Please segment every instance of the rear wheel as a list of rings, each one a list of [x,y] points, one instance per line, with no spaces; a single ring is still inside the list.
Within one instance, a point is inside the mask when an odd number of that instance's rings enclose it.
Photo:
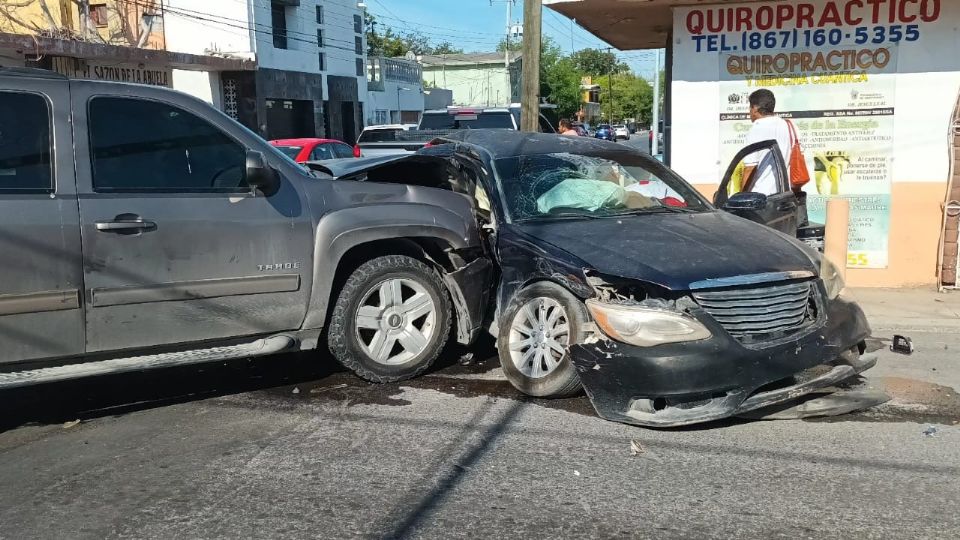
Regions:
[[[337,300],[328,331],[328,346],[339,362],[362,378],[374,382],[394,382],[414,377],[426,371],[435,360],[446,342],[451,326],[450,300],[438,275],[424,263],[407,256],[392,255],[373,259],[363,264],[348,278]]]
[[[548,281],[529,286],[518,293],[501,320],[497,345],[501,365],[507,378],[515,388],[529,395],[539,397],[563,397],[572,395],[580,390],[581,384],[575,367],[569,357],[568,346],[583,341],[582,325],[587,321],[587,313],[584,304],[564,288]]]

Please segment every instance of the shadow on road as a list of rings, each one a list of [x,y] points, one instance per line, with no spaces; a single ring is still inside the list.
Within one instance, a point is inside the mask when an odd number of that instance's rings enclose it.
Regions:
[[[45,424],[100,417],[220,396],[276,387],[321,379],[344,369],[331,358],[315,353],[298,353],[244,359],[113,375],[108,375],[25,387],[0,392],[0,431],[31,423]]]

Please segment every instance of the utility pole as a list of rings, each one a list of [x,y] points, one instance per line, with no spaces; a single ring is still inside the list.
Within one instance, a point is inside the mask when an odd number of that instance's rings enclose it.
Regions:
[[[652,137],[650,145],[650,154],[655,156],[658,152],[659,111],[660,105],[660,101],[659,97],[660,91],[660,51],[659,48],[656,52],[653,97],[652,108]]]
[[[509,83],[510,68],[509,63],[509,59],[511,39],[512,15],[513,0],[507,0],[506,2],[507,6],[506,15],[505,39],[504,66],[508,83]]]
[[[608,96],[610,104],[608,108],[608,123],[613,124],[614,122],[613,116],[614,96],[612,80],[613,69],[614,70],[616,66],[616,60],[611,65],[610,69],[608,72],[608,85],[609,89]],[[612,47],[608,47],[604,49],[607,52],[612,54]]]
[[[539,70],[541,46],[542,0],[524,0],[524,38],[522,42],[522,85],[521,108],[521,130],[527,132],[539,132]]]

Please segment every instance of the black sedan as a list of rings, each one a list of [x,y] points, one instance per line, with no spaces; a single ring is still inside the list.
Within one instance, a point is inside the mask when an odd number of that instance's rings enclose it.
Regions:
[[[366,163],[324,164],[321,169],[343,178],[423,185],[461,192],[475,202],[476,218],[488,233],[485,250],[497,270],[489,281],[475,286],[491,292],[489,318],[495,331],[501,366],[512,385],[531,396],[566,397],[584,389],[602,418],[646,426],[675,426],[723,418],[779,403],[834,384],[874,365],[875,357],[864,354],[869,329],[862,311],[846,292],[836,268],[817,251],[780,232],[714,208],[695,189],[651,156],[624,146],[599,140],[503,131],[470,130],[437,141],[414,155]]]

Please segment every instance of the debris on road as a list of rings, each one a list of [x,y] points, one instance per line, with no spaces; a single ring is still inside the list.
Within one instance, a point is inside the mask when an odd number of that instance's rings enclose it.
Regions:
[[[79,419],[75,419],[77,420],[65,422],[62,426],[63,429],[69,429],[74,427],[80,424],[81,420]]]
[[[329,387],[315,388],[311,389],[309,393],[312,394],[318,394],[326,391],[340,389],[345,388],[349,385],[345,384],[338,384]]]
[[[914,346],[911,339],[907,337],[899,335],[894,335],[892,345],[890,346],[890,350],[898,354],[911,355],[914,351]]]
[[[459,357],[458,362],[461,366],[468,366],[474,363],[474,352],[467,352]]]
[[[300,392],[299,388],[298,387],[294,387],[292,391],[293,394],[299,394]]]
[[[815,417],[836,416],[873,407],[885,403],[891,399],[888,394],[880,390],[868,389],[843,390],[838,389],[828,393],[814,393],[797,400],[740,414],[738,417],[757,420],[774,420],[797,419]]]
[[[927,429],[923,431],[923,435],[927,437],[933,437],[939,431],[936,427],[931,425]]]
[[[644,453],[646,451],[639,440],[633,439],[631,442],[630,447],[631,451],[631,455],[636,456]]]

